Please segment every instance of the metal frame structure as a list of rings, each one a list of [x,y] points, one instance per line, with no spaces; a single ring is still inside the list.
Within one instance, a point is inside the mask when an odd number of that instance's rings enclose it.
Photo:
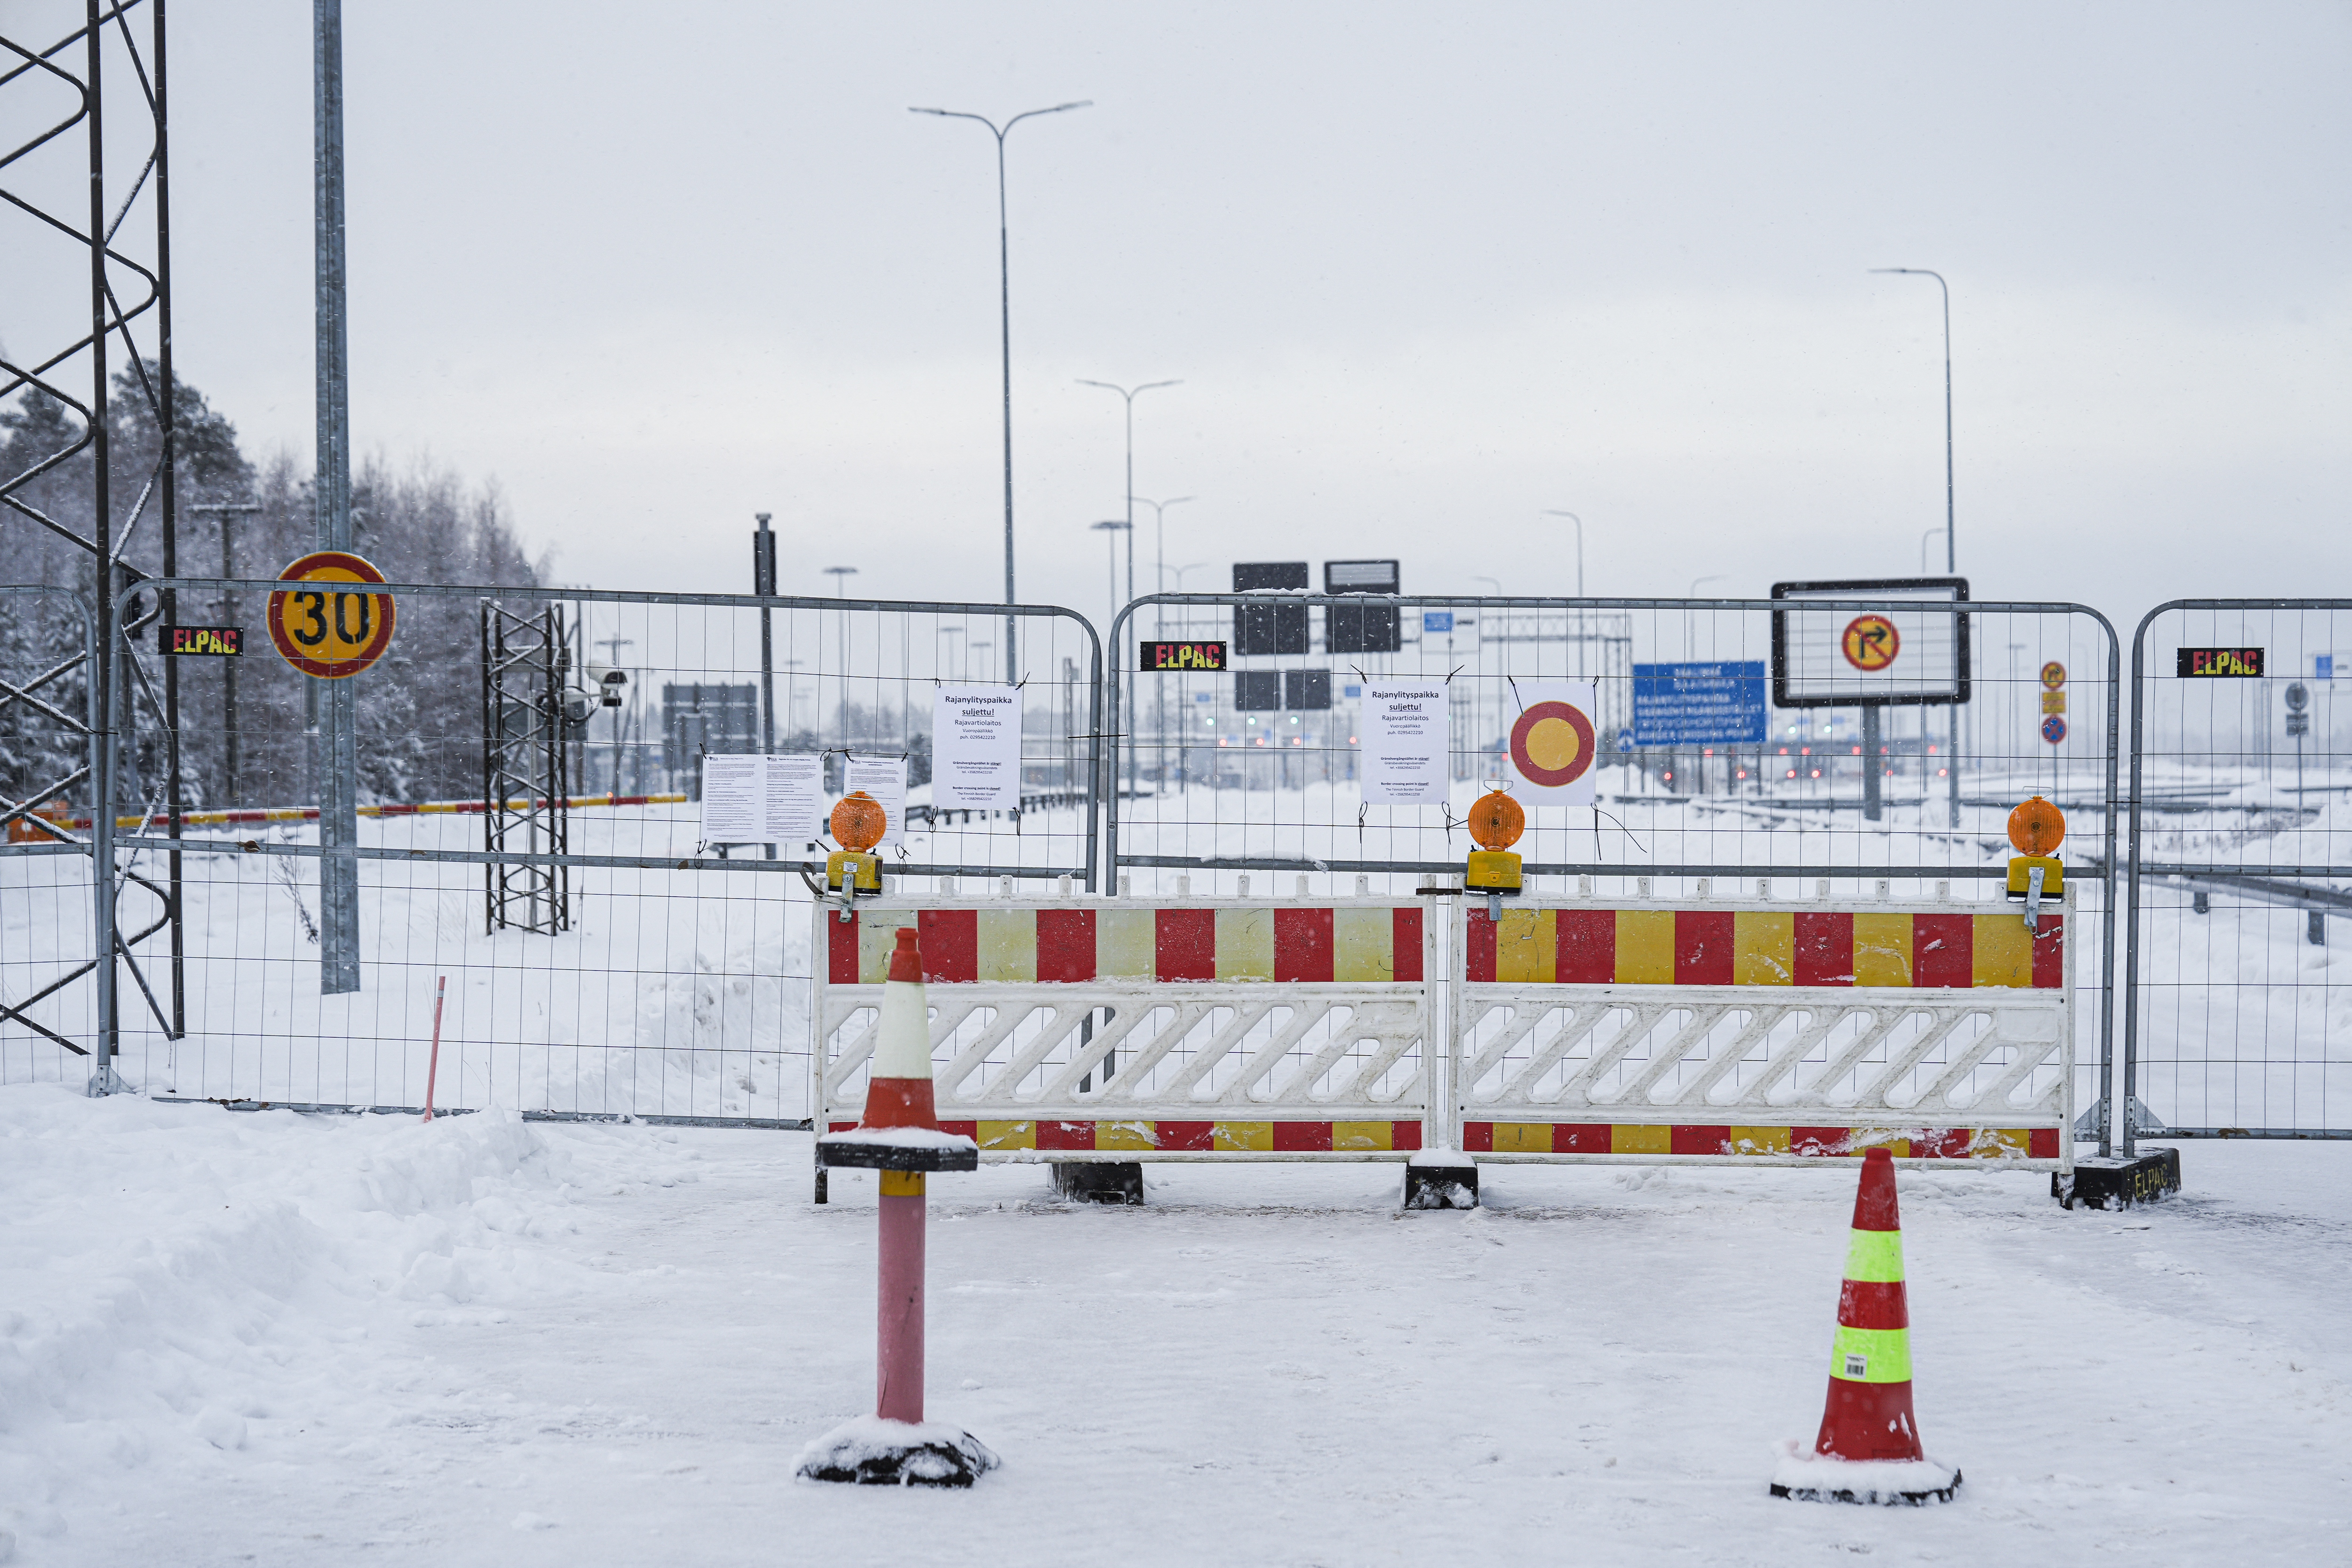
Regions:
[[[0,503],[86,552],[90,560],[91,673],[93,722],[101,732],[91,769],[98,790],[91,853],[109,866],[115,816],[111,764],[132,717],[113,651],[126,584],[146,576],[123,559],[126,545],[153,502],[165,577],[177,570],[177,414],[173,352],[166,8],[164,0],[86,0],[84,25],[64,37],[37,47],[0,33],[0,54],[17,62],[0,71],[0,92],[35,93],[42,83],[64,87],[74,103],[72,112],[0,156],[0,171],[9,170],[79,126],[85,129],[86,153],[69,188],[87,196],[86,216],[47,210],[15,189],[0,188],[0,200],[88,255],[88,332],[23,364],[0,360],[0,399],[29,387],[58,401],[83,423],[80,437],[19,474],[0,477]],[[111,487],[109,342],[119,342],[159,429],[159,455],[126,512],[118,518]],[[168,926],[173,958],[166,1030],[175,1034],[184,1025],[182,861],[176,847],[170,849],[162,921],[126,941],[113,927],[114,878],[98,877],[101,951],[110,958]],[[93,515],[89,534],[32,505],[20,491],[87,450],[93,464]],[[158,790],[169,840],[180,837],[183,808],[176,673],[166,667],[161,695],[142,689],[165,731],[165,774]],[[150,127],[142,163],[126,187],[110,188],[106,128],[110,110]],[[133,207],[152,180],[152,251],[144,263],[118,247]],[[118,1001],[111,961],[95,964],[100,1034],[111,1039]],[[85,353],[89,360],[89,395],[76,398],[57,373]],[[107,68],[110,41],[118,41],[136,94],[125,93]],[[176,618],[175,596],[166,589],[142,621]],[[144,317],[152,326],[152,373],[132,328]],[[143,2],[150,25],[144,53],[130,18]],[[92,1091],[110,1087],[109,1055],[101,1051]]]
[[[2309,884],[2311,879],[2352,879],[2352,865],[2280,865],[2150,860],[2142,856],[2144,769],[2148,746],[2146,645],[2148,630],[2161,616],[2179,611],[2261,612],[2296,611],[2352,612],[2352,598],[2192,599],[2169,600],[2147,611],[2135,629],[2131,652],[2133,715],[2130,736],[2129,814],[2126,846],[2128,916],[2122,956],[2124,1026],[2122,1073],[2115,1093],[2126,1110],[2118,1140],[2121,1155],[2134,1158],[2141,1133],[2169,1139],[2218,1138],[2352,1141],[2352,1127],[2304,1129],[2287,1127],[2148,1126],[2140,1124],[2139,1076],[2142,907],[2144,880],[2183,882],[2196,889],[2200,901],[2217,890],[2306,909],[2315,921],[2326,911],[2352,910],[2352,895]]]
[[[565,857],[569,850],[570,749],[564,733],[563,694],[572,660],[561,605],[546,604],[532,614],[517,615],[494,599],[481,605],[483,700],[484,850],[495,858],[485,869],[486,932],[509,928],[552,935],[571,929],[568,869],[563,864],[527,857]]]
[[[1957,600],[1950,603],[1906,602],[1906,612],[1977,617],[2009,615],[2079,616],[2096,626],[2105,641],[2106,710],[2102,853],[2075,874],[2102,884],[2098,1104],[2091,1112],[2102,1156],[2109,1154],[2117,1133],[2111,1104],[2116,1005],[2115,945],[2118,898],[2121,800],[2121,646],[2114,626],[2099,610],[2074,602]],[[1118,745],[1138,743],[1121,724],[1120,685],[1137,613],[1167,605],[1224,607],[1265,604],[1276,596],[1265,594],[1155,594],[1136,599],[1121,609],[1110,631],[1112,666],[1104,684],[1104,701],[1114,742],[1108,754],[1111,773],[1098,775],[1097,792],[1105,803],[1104,868],[1112,886],[1126,867],[1334,873],[1411,873],[1444,877],[1461,870],[1454,860],[1333,858],[1316,860],[1280,857],[1129,855],[1119,847],[1120,806],[1115,784]],[[1472,607],[1476,610],[1658,611],[1726,613],[1770,617],[1792,607],[1787,600],[1419,595],[1394,598],[1398,609]],[[1799,864],[1769,867],[1776,877],[1841,880],[1913,878],[1933,881],[1998,881],[2007,875],[2001,867]],[[1523,873],[1545,877],[1754,877],[1760,868],[1752,865],[1529,860]],[[1361,608],[1362,595],[1279,595],[1280,603]],[[1805,601],[1807,610],[1884,609],[1884,602],[1859,597]]]

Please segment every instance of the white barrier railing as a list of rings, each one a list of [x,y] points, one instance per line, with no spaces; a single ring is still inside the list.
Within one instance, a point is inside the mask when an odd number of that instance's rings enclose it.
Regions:
[[[1428,925],[1421,904],[1370,900],[1275,903],[1206,900],[1153,906],[1110,898],[884,900],[853,914],[818,905],[813,1000],[813,1104],[820,1127],[853,1125],[862,1107],[885,964],[898,930],[912,924],[920,933],[931,1019],[936,1098],[941,1124],[976,1138],[986,1160],[1403,1159],[1423,1146],[1435,1058],[1428,1051]]]
[[[856,910],[816,909],[812,1103],[820,1127],[853,1126],[861,1110],[887,957],[903,926],[921,932],[941,1124],[976,1138],[987,1161],[1403,1159],[1423,1149],[1456,1148],[1476,1162],[1689,1161],[1798,1163],[1887,1146],[1902,1159],[1975,1158],[2072,1170],[2073,955],[2066,942],[2072,902],[2044,913],[2038,936],[2000,903],[1565,901],[1507,906],[1496,921],[1480,900],[1268,901],[899,898]]]
[[[1996,1158],[2072,1170],[2073,969],[2065,911],[2045,912],[2036,936],[2011,905],[1979,903],[1685,903],[1617,900],[1507,908],[1497,922],[1475,900],[1463,911],[1463,956],[1451,1031],[1460,1147],[1484,1160],[1721,1159],[1793,1163],[1885,1145],[1907,1158]]]

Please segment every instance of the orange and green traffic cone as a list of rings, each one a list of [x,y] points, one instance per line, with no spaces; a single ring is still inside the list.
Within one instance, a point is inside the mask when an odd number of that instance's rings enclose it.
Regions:
[[[1896,1504],[1951,1500],[1961,1479],[1958,1470],[1925,1458],[1914,1412],[1908,1315],[1893,1156],[1884,1147],[1871,1149],[1864,1160],[1841,1294],[1825,1410],[1811,1456],[1798,1453],[1793,1442],[1773,1475],[1770,1494],[1804,1500]]]

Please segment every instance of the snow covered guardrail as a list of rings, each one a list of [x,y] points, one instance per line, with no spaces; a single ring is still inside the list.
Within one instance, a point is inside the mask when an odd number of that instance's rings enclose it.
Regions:
[[[1464,911],[1460,994],[1450,1011],[1461,1147],[1481,1161],[1703,1161],[1795,1163],[1886,1147],[1899,1159],[1981,1158],[2070,1172],[2074,1037],[2070,888],[2063,914],[2029,934],[2017,910],[2000,902],[1589,900],[1504,908],[1497,922],[1477,903]]]
[[[830,904],[815,908],[812,1104],[821,1128],[853,1126],[863,1103],[887,961],[901,926],[918,928],[929,998],[940,1125],[977,1139],[984,1161],[1404,1160],[1423,1144],[1434,1071],[1428,1041],[1429,912],[1417,901],[1367,899],[1284,902],[1207,900],[1157,903],[1088,897],[1060,899],[940,899],[860,907],[846,920]]]

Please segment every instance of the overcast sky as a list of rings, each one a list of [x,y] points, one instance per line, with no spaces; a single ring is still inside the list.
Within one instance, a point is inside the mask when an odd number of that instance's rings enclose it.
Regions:
[[[2350,589],[2352,20],[2346,5],[703,5],[347,1],[352,430],[358,446],[496,479],[567,583],[697,590],[748,588],[751,514],[777,514],[786,592],[828,592],[835,563],[878,597],[995,597],[1002,575],[994,146],[981,126],[908,114],[910,104],[1002,114],[1080,98],[1094,108],[1022,124],[1010,140],[1015,470],[1022,595],[1103,615],[1105,539],[1087,525],[1120,512],[1120,403],[1076,381],[1183,379],[1138,402],[1136,489],[1200,499],[1169,513],[1168,560],[1210,588],[1234,559],[1398,555],[1407,591],[1574,591],[1573,539],[1546,508],[1581,514],[1591,592],[1762,594],[1775,578],[1912,573],[1946,505],[1937,286],[1868,268],[1939,268],[1951,281],[1959,563],[1980,596],[2079,597],[2121,619],[2164,595]],[[173,11],[179,363],[259,447],[311,448],[310,13],[296,0],[231,0]]]

